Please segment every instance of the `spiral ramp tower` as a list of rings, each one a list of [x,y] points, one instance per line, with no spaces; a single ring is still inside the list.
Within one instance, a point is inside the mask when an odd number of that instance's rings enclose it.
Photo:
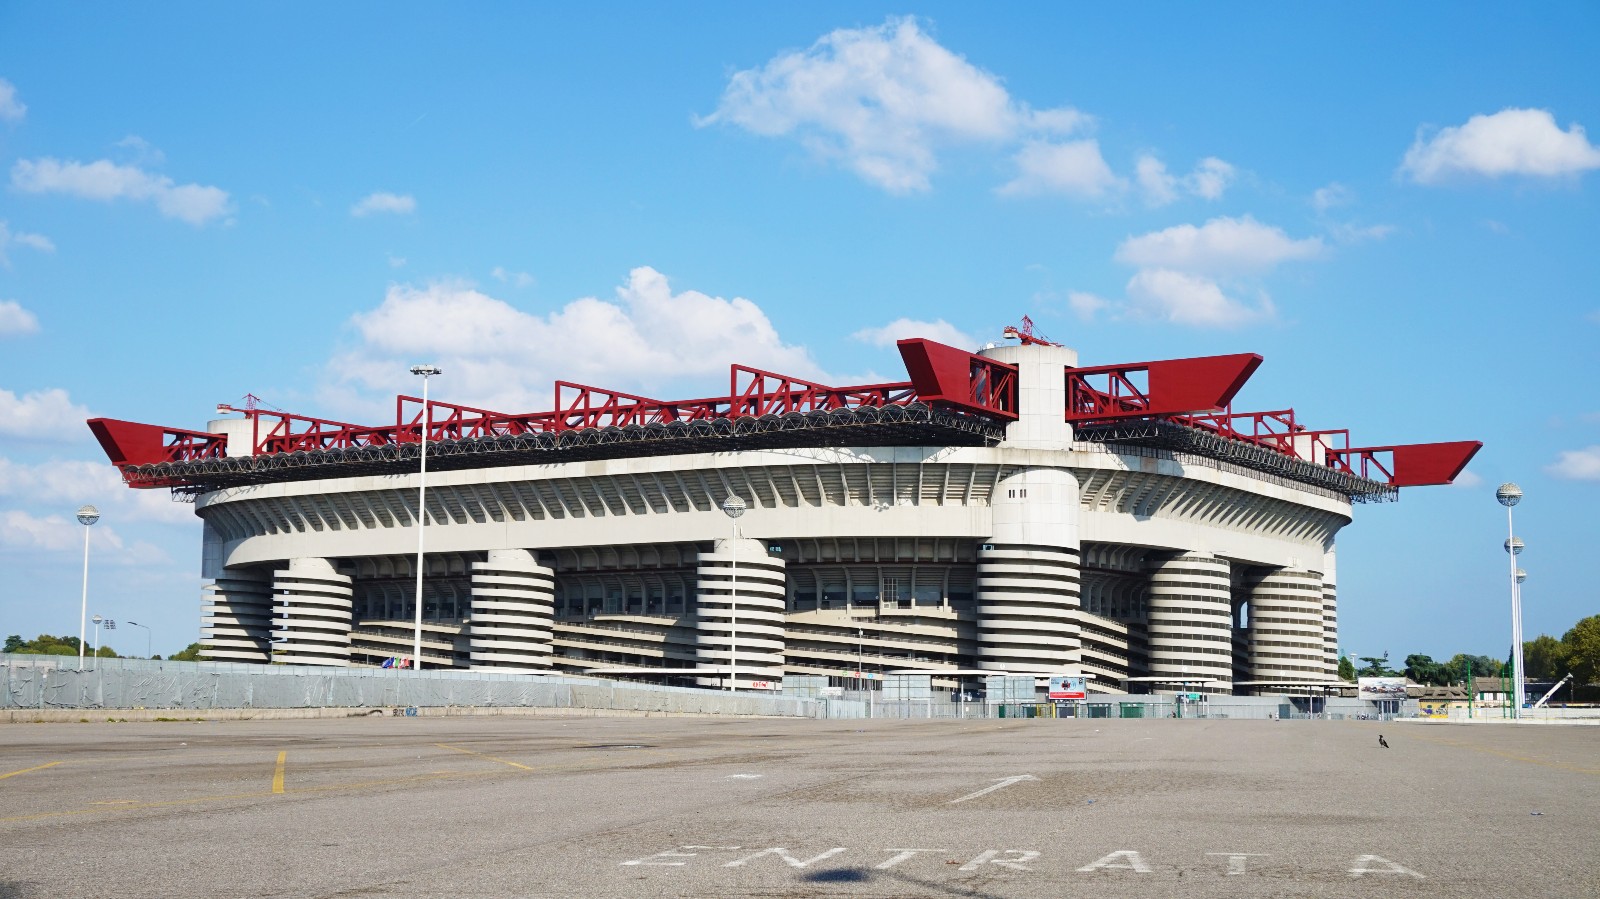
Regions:
[[[550,670],[554,587],[554,570],[539,564],[534,554],[527,550],[489,550],[486,561],[473,563],[470,632],[470,656],[472,669],[536,672]]]
[[[273,585],[276,596],[277,629],[273,632],[277,645],[273,660],[282,663],[346,667],[350,665],[351,632],[353,621],[353,597],[352,578],[337,572],[333,564],[325,558],[296,558],[290,560],[289,567],[276,572]]]
[[[755,681],[771,686],[781,682],[784,667],[786,592],[785,562],[770,556],[764,543],[743,537],[718,540],[711,552],[700,553],[697,571],[696,652],[700,667],[720,672],[698,678],[703,686],[727,686],[730,666],[737,685],[749,687]]]

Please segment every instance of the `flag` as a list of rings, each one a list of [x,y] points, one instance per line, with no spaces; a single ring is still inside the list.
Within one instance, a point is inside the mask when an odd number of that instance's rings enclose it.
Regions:
[[[394,666],[395,660],[394,658],[387,658],[382,662],[381,667],[384,668],[390,668]]]

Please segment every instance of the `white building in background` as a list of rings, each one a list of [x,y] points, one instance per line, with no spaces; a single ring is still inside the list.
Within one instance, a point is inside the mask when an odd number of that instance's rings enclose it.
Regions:
[[[1394,499],[1399,487],[1450,482],[1479,446],[1467,443],[1351,448],[1343,432],[1307,430],[1288,413],[1222,412],[1261,360],[1247,355],[1081,368],[1075,351],[1022,334],[1022,342],[970,353],[923,340],[901,341],[910,382],[836,389],[735,366],[729,396],[670,403],[558,383],[555,412],[511,416],[434,401],[424,423],[419,400],[401,397],[394,426],[358,427],[252,408],[198,432],[98,418],[89,423],[131,487],[169,487],[190,498],[204,523],[202,640],[210,659],[367,667],[412,654],[419,436],[429,426],[422,666],[540,672],[639,669],[629,677],[720,685],[734,668],[740,687],[776,688],[786,676],[915,670],[939,672],[1081,673],[1098,692],[1180,689],[1248,693],[1332,680],[1337,662],[1336,534],[1351,521],[1352,502]],[[748,503],[737,539],[720,505],[732,494]]]

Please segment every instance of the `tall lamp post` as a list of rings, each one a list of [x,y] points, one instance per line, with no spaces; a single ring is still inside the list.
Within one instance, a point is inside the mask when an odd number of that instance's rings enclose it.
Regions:
[[[151,629],[147,626],[130,620],[125,623],[131,626],[141,627],[147,631],[147,653],[146,658],[148,659],[152,657]]]
[[[737,624],[737,542],[739,538],[739,530],[737,521],[747,510],[746,504],[738,495],[730,494],[721,506],[722,510],[731,520],[732,530],[732,539],[729,544],[730,558],[730,636],[729,659],[729,691],[736,690]]]
[[[439,367],[432,365],[418,365],[410,367],[410,373],[423,377],[423,421],[421,432],[420,468],[418,510],[418,539],[414,626],[413,665],[416,670],[422,669],[421,642],[423,607],[423,587],[426,519],[425,498],[426,462],[428,438],[431,427],[431,409],[428,399],[429,377],[443,373]]]
[[[87,626],[87,601],[89,538],[90,527],[100,519],[100,514],[94,505],[83,505],[76,513],[77,520],[84,526],[84,554],[82,588],[82,601],[80,614],[79,655],[78,669],[82,671],[84,662],[84,648]]]
[[[1512,509],[1523,497],[1523,491],[1514,483],[1507,482],[1498,488],[1496,494],[1497,501],[1507,509],[1508,538],[1504,546],[1509,555],[1512,622],[1512,676],[1511,719],[1519,719],[1523,692],[1523,670],[1520,595],[1520,582],[1525,576],[1517,566],[1518,557],[1524,548],[1524,542],[1515,536],[1512,513]]]

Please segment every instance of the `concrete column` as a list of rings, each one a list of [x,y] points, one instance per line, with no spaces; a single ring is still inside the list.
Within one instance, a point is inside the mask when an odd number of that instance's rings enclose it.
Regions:
[[[785,650],[784,621],[787,587],[784,561],[770,557],[763,542],[747,538],[731,539],[718,540],[712,552],[700,554],[697,572],[696,652],[700,667],[727,670],[731,661],[736,669],[736,685],[748,688],[755,680],[778,686],[782,679]],[[698,678],[702,686],[726,686],[726,676],[710,675]]]
[[[349,666],[353,609],[352,577],[339,574],[329,560],[322,558],[298,558],[289,560],[289,568],[275,572],[274,583],[277,624],[274,636],[282,641],[274,647],[273,661],[289,664]]]
[[[205,591],[208,595],[203,602],[201,641],[206,658],[218,661],[265,663],[269,661],[270,638],[272,634],[273,591],[270,573],[262,570],[246,569],[223,569]]]
[[[982,544],[978,556],[976,595],[978,642],[976,664],[983,669],[1039,674],[1077,671],[1081,663],[1079,553],[1077,522],[1080,489],[1074,477],[1064,469],[1042,468],[1017,470],[1003,479],[991,499],[992,537]]]
[[[980,350],[979,355],[1018,367],[1018,419],[1007,426],[1006,438],[1001,445],[1020,448],[1065,449],[1072,441],[1072,430],[1065,420],[1066,398],[1065,367],[1076,367],[1078,359],[1076,351],[1066,347],[1027,345],[1009,345]]]
[[[489,550],[486,562],[473,562],[470,634],[471,669],[478,670],[546,671],[551,668],[551,646],[554,600],[554,571],[539,564],[533,552],[521,549]]]
[[[1338,645],[1337,602],[1335,551],[1331,547],[1324,557],[1322,598],[1325,669],[1327,678],[1331,680],[1337,678],[1339,657]]]
[[[1325,680],[1323,604],[1323,581],[1320,573],[1296,569],[1270,569],[1251,589],[1249,621],[1251,680],[1305,682]]]
[[[1150,676],[1190,680],[1200,678],[1221,682],[1224,686],[1206,686],[1205,690],[1231,694],[1233,678],[1233,621],[1229,561],[1202,553],[1187,553],[1158,563],[1150,571],[1148,589],[1148,628]]]

